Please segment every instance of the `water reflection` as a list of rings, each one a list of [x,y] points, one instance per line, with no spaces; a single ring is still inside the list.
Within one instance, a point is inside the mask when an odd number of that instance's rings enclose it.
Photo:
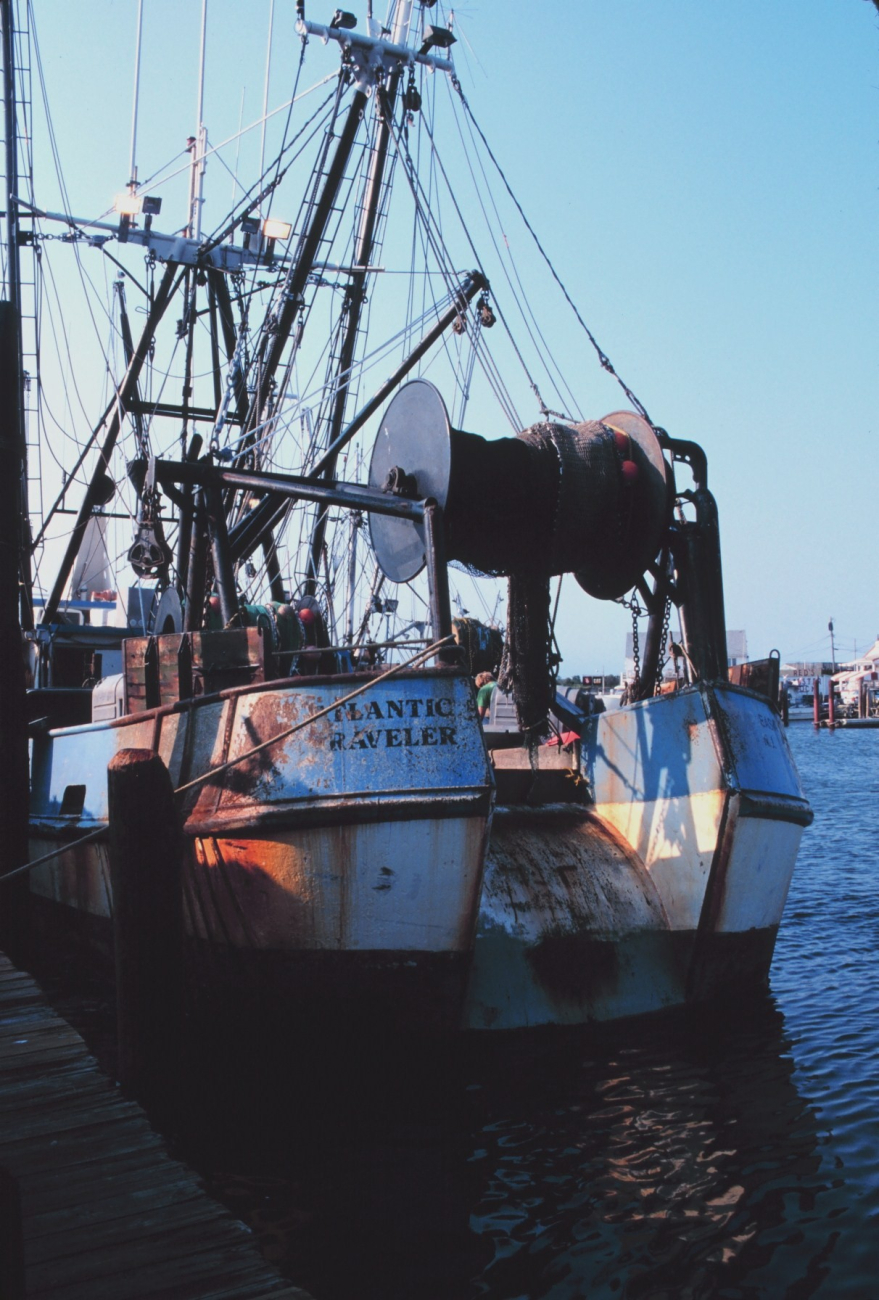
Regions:
[[[379,1296],[386,1300],[449,1300],[484,1295],[503,1300],[571,1300],[575,1297],[782,1297],[797,1300],[816,1294],[833,1258],[844,1183],[823,1154],[819,1119],[795,1086],[792,1050],[780,1011],[769,996],[743,1007],[674,1016],[606,1031],[552,1032],[471,1043],[463,1052],[340,1043],[298,1069],[270,1067],[246,1147],[255,1186],[264,1179],[263,1226],[271,1253],[289,1277],[324,1300]],[[211,1122],[213,1151],[201,1152],[201,1165],[220,1159]],[[241,1113],[227,1132],[248,1126]]]
[[[584,1296],[645,1299],[867,1297],[877,1294],[870,1271],[870,1238],[828,1129],[798,1088],[792,1042],[778,1005],[767,995],[737,1007],[669,1015],[616,1027],[479,1038],[460,1048],[381,1042],[355,1033],[305,1045],[255,1023],[237,1037],[190,1043],[177,1151],[202,1171],[210,1188],[254,1229],[268,1259],[319,1300],[457,1300],[469,1297],[521,1300],[571,1300]]]

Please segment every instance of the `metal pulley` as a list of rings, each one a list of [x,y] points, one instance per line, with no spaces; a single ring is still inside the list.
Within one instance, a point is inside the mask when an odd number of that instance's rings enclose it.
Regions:
[[[140,577],[160,577],[166,572],[172,562],[173,556],[164,536],[161,522],[158,491],[153,488],[145,488],[143,492],[140,515],[134,541],[127,555],[127,559],[135,573]]]

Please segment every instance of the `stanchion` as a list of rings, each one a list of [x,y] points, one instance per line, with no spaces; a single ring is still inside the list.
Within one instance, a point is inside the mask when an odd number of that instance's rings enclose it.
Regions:
[[[0,1300],[26,1300],[24,1252],[20,1192],[17,1180],[6,1168],[0,1166]]]
[[[108,766],[109,838],[112,887],[117,1006],[118,1081],[141,1099],[160,1103],[172,1097],[180,1052],[183,1009],[182,835],[170,777],[161,759],[147,749],[125,749],[116,754]]]

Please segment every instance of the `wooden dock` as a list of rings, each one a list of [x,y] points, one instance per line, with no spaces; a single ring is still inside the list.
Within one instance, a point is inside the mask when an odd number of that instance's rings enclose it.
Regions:
[[[125,1098],[99,1068],[79,1035],[52,1010],[36,983],[0,954],[0,1166],[16,1181],[20,1194],[26,1289],[9,1282],[0,1263],[1,1300],[135,1300],[310,1300],[305,1292],[288,1284],[264,1261],[249,1230],[205,1193],[195,1173],[171,1158],[139,1106]],[[8,1263],[15,1252],[15,1230],[0,1221],[0,1254]]]

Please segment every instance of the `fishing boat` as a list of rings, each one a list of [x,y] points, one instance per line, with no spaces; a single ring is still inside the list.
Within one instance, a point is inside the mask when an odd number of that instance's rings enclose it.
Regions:
[[[29,255],[35,276],[57,254],[104,265],[112,343],[101,360],[111,382],[87,430],[67,442],[71,462],[22,545],[21,607],[31,692],[30,904],[42,922],[79,925],[105,943],[114,909],[108,843],[107,764],[123,750],[146,749],[161,756],[177,794],[186,847],[183,902],[193,981],[258,1003],[270,993],[288,1013],[356,1008],[425,1026],[496,1030],[617,1019],[765,983],[801,835],[811,818],[772,699],[728,681],[718,518],[702,447],[661,428],[622,380],[627,407],[589,419],[536,319],[542,292],[529,298],[497,232],[502,213],[524,216],[455,74],[452,19],[437,20],[431,1],[392,0],[385,20],[296,6],[297,51],[277,141],[263,144],[256,172],[209,227],[206,177],[217,154],[200,117],[187,148],[183,212],[172,218],[174,160],[140,183],[133,135],[128,184],[111,213],[89,218],[45,205],[15,115],[23,110],[22,50],[38,51],[32,9],[3,0],[7,150],[7,268]],[[624,603],[633,614],[637,675],[624,706],[593,715],[559,704],[554,626],[563,574],[595,600]],[[453,615],[449,581],[507,593],[504,627]],[[494,670],[514,712],[510,726],[482,726],[472,677]],[[604,370],[615,375],[525,218],[537,261]],[[46,423],[37,410],[51,379],[20,384],[23,448]],[[21,360],[32,327],[18,269],[6,278]],[[454,188],[459,165],[477,183],[478,202]],[[672,691],[662,681],[669,655],[681,666]]]

